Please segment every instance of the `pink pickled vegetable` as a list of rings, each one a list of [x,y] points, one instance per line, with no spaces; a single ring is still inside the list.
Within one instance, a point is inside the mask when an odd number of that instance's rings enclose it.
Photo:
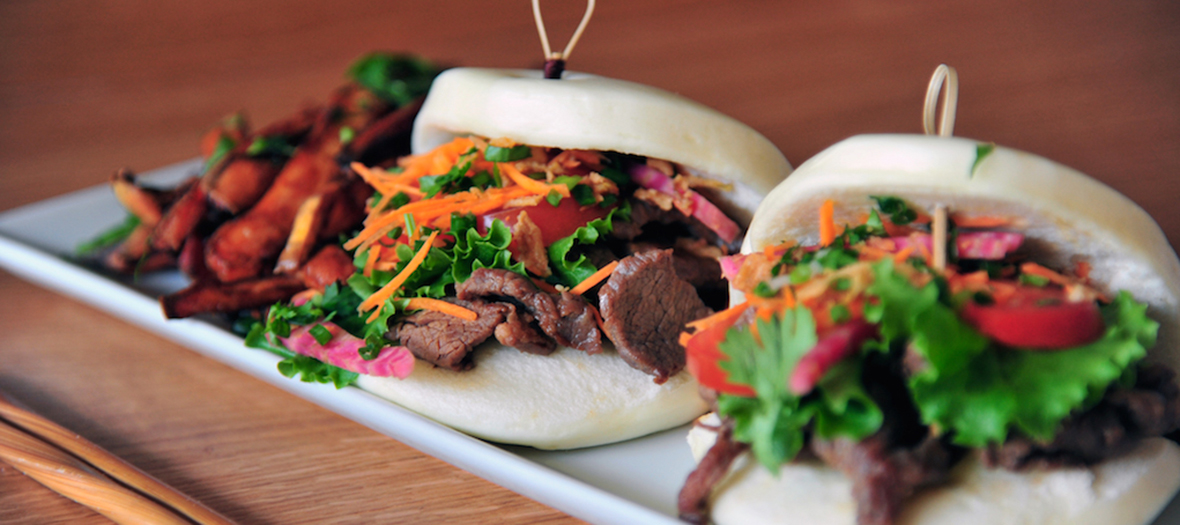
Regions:
[[[350,371],[373,376],[407,378],[414,368],[414,358],[408,349],[402,346],[384,348],[377,357],[371,360],[366,360],[359,355],[359,350],[366,345],[364,340],[351,335],[335,324],[328,322],[319,323],[334,336],[326,345],[321,345],[310,332],[314,325],[304,326],[293,328],[290,337],[280,339],[288,348],[297,353],[315,358],[323,362]]]
[[[732,281],[736,278],[745,259],[747,255],[737,254],[730,256],[722,256],[719,261],[723,277],[727,280]]]
[[[707,227],[716,233],[725,243],[731,243],[737,238],[741,231],[740,226],[727,216],[719,208],[697,192],[690,189],[681,190],[677,188],[672,178],[656,169],[646,165],[636,165],[631,171],[632,179],[642,187],[670,195],[676,198],[689,197],[693,206],[691,215],[699,220]]]
[[[1010,232],[965,232],[958,235],[956,241],[956,246],[959,259],[1000,260],[1020,246],[1024,238],[1022,234]],[[891,237],[896,247],[896,251],[900,251],[912,246],[919,252],[923,247],[927,251],[932,251],[933,247],[932,237],[927,234],[917,234],[904,237]]]
[[[958,234],[956,245],[958,252],[958,257],[967,259],[999,260],[1004,258],[1007,254],[1016,250],[1021,244],[1024,238],[1022,234],[1010,232],[970,232]]]
[[[863,342],[877,335],[876,327],[862,320],[855,320],[836,327],[823,336],[799,361],[789,377],[788,388],[794,394],[802,396],[811,391],[832,367],[858,350]]]

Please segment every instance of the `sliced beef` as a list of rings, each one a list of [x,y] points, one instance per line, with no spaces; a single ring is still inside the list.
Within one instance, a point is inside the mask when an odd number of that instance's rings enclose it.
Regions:
[[[529,278],[507,270],[482,268],[474,271],[471,277],[456,287],[458,297],[463,300],[480,300],[509,303],[530,316],[543,333],[560,345],[576,348],[592,354],[602,352],[601,339],[592,307],[579,296],[567,293],[553,294],[539,290]]]
[[[599,303],[607,337],[613,342],[621,357],[633,367],[655,376],[656,383],[662,383],[685,367],[685,350],[678,343],[678,337],[686,323],[713,313],[701,300],[692,285],[677,276],[673,265],[671,250],[653,250],[625,257],[599,292]]]
[[[482,301],[447,300],[476,312],[478,316],[475,321],[469,321],[441,312],[423,310],[407,316],[396,328],[396,336],[415,356],[434,365],[458,371],[468,369],[472,367],[471,352],[474,347],[492,336],[497,326],[504,322],[512,309],[506,305],[482,302]]]
[[[714,486],[725,476],[734,460],[742,453],[748,449],[748,445],[732,440],[732,424],[724,424],[718,431],[716,441],[687,479],[678,496],[678,510],[680,519],[693,524],[704,524],[709,522],[708,509],[708,500]]]
[[[506,346],[513,347],[525,352],[541,355],[548,355],[556,349],[556,343],[537,328],[534,323],[535,319],[531,314],[518,312],[517,308],[513,305],[505,303],[496,303],[506,306],[510,310],[503,323],[495,327],[494,335],[499,342]]]
[[[906,499],[922,487],[939,483],[947,479],[950,470],[966,453],[964,449],[949,444],[946,440],[933,437],[921,422],[919,413],[911,400],[898,362],[881,355],[868,357],[862,377],[866,390],[884,412],[884,421],[877,433],[859,442],[844,438],[832,440],[811,439],[809,448],[815,455],[832,467],[845,473],[853,483],[853,497],[857,502],[858,525],[891,525]]]
[[[928,437],[912,448],[896,448],[891,444],[887,432],[883,431],[859,442],[844,438],[827,441],[815,439],[811,444],[812,451],[826,463],[843,472],[853,483],[853,497],[857,504],[857,525],[892,525],[904,501],[920,487],[941,482],[946,479],[950,469],[962,455],[938,438]]]
[[[1013,470],[1067,466],[1091,465],[1129,451],[1143,438],[1168,435],[1180,429],[1180,389],[1177,385],[1174,372],[1162,365],[1148,365],[1140,368],[1133,388],[1113,387],[1096,406],[1079,415],[1066,419],[1053,442],[1039,443],[1023,435],[1013,435],[1001,446],[993,446],[983,453],[984,464],[992,467],[999,466]]]
[[[725,309],[728,305],[728,283],[722,276],[720,264],[716,259],[698,255],[678,246],[661,245],[651,242],[632,242],[627,244],[628,253],[634,254],[656,249],[665,249],[671,247],[672,251],[673,266],[677,275],[694,287],[704,303],[712,309]]]

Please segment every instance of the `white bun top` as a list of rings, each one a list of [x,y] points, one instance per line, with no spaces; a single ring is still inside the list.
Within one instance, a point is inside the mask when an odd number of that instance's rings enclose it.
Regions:
[[[852,223],[875,204],[869,195],[893,195],[929,210],[941,202],[954,212],[970,215],[999,215],[1023,218],[1027,224],[1017,229],[1026,235],[1025,246],[1042,262],[1068,270],[1081,259],[1091,264],[1090,278],[1106,293],[1124,289],[1151,306],[1150,315],[1162,324],[1155,357],[1173,365],[1180,364],[1180,262],[1160,228],[1148,214],[1128,198],[1100,182],[1062,164],[1029,153],[998,146],[976,163],[980,147],[989,144],[962,138],[899,134],[856,136],[837,143],[807,161],[764,199],[751,224],[742,250],[747,253],[788,240],[815,242],[818,238],[818,209],[825,198],[836,201],[836,223]]]
[[[745,210],[736,214],[743,224],[762,197],[791,172],[791,165],[770,141],[750,127],[715,110],[675,94],[644,85],[577,72],[566,72],[561,80],[543,79],[539,70],[455,68],[438,75],[413,127],[412,152],[422,153],[460,136],[473,134],[489,138],[505,137],[521,144],[572,149],[608,151],[652,157],[680,164],[697,174],[736,184],[735,191],[722,196],[730,208],[725,211]]]

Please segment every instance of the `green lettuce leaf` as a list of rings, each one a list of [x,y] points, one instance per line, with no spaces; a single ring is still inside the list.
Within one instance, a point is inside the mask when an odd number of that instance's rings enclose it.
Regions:
[[[569,260],[569,253],[575,245],[593,245],[601,238],[613,231],[613,224],[615,220],[626,221],[630,220],[630,205],[625,203],[611,210],[606,217],[590,221],[584,226],[577,229],[572,235],[558,240],[549,246],[548,254],[553,275],[550,279],[566,286],[573,287],[595,273],[599,269],[583,254],[579,255],[577,259]]]
[[[935,282],[917,290],[895,270],[888,258],[874,266],[876,280],[867,292],[879,301],[865,312],[870,322],[879,322],[881,334],[895,344],[905,344],[925,360],[925,366],[911,376],[908,384],[923,421],[937,432],[950,432],[956,444],[974,447],[1003,442],[1013,429],[1040,441],[1052,439],[1063,419],[1095,403],[1112,383],[1125,376],[1155,342],[1158,323],[1146,317],[1146,307],[1124,292],[1102,310],[1108,329],[1100,340],[1077,348],[1048,352],[1014,350],[997,347],[960,319],[950,306],[939,301]]]

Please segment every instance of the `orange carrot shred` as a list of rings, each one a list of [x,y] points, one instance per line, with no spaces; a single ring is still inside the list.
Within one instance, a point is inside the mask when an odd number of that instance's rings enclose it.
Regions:
[[[419,309],[436,311],[469,321],[475,321],[479,318],[477,313],[459,305],[436,299],[430,298],[413,298],[408,301],[406,308],[408,310],[417,310]]]
[[[911,245],[897,252],[893,257],[895,262],[900,263],[904,261],[914,252],[915,248],[913,245]]]
[[[1061,274],[1035,263],[1025,263],[1021,265],[1021,273],[1042,277],[1047,279],[1051,282],[1064,286],[1073,283],[1073,281]]]
[[[550,284],[542,280],[535,278],[530,277],[530,279],[534,284],[539,289],[546,292],[554,294],[560,294],[560,292],[557,288]]]
[[[569,187],[563,184],[550,184],[533,179],[525,175],[513,165],[509,163],[500,163],[501,172],[507,176],[517,185],[528,190],[532,193],[542,195],[547,195],[551,191],[555,191],[563,197],[570,197],[570,192]]]
[[[370,277],[383,248],[378,244],[369,247],[366,258],[366,261],[363,268],[363,276]]]
[[[570,294],[581,295],[610,275],[618,265],[618,261],[614,261],[604,266],[578,284],[570,290]]]
[[[1008,226],[1015,222],[1014,218],[999,216],[983,216],[965,217],[956,214],[952,216],[955,226],[961,228],[994,228]]]
[[[833,217],[834,215],[834,200],[828,199],[823,202],[820,208],[820,222],[819,226],[820,232],[820,246],[828,246],[835,240],[837,233]]]
[[[425,259],[439,233],[437,230],[432,232],[423,245],[407,264],[405,268],[394,277],[390,282],[367,298],[358,306],[358,311],[365,311],[379,307],[384,301],[392,296]]]

